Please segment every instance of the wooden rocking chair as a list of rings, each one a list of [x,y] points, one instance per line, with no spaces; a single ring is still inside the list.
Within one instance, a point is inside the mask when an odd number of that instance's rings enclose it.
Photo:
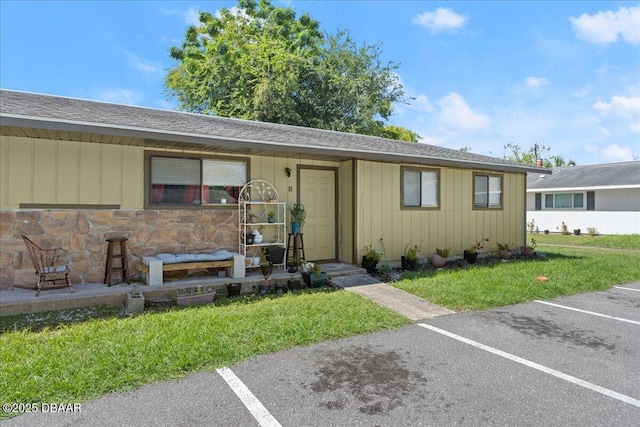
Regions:
[[[21,235],[25,244],[30,258],[35,269],[35,273],[38,278],[38,281],[35,286],[25,286],[15,285],[19,287],[36,290],[36,296],[39,296],[41,290],[54,289],[69,287],[72,294],[74,292],[68,277],[70,269],[63,257],[64,253],[60,248],[48,249],[42,249],[25,236]]]

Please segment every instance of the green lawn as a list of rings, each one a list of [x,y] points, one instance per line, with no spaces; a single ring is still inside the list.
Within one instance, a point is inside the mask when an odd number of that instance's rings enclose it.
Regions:
[[[538,244],[563,245],[589,247],[612,248],[636,250],[640,251],[640,235],[636,234],[630,235],[601,235],[591,236],[587,234],[573,235],[551,234],[546,235],[543,233],[536,233],[532,234],[528,234],[528,241],[532,236]]]
[[[595,249],[555,247],[540,245],[536,250],[547,254],[547,259],[517,260],[476,265],[471,267],[438,271],[431,270],[423,275],[406,279],[392,284],[396,287],[419,296],[432,302],[457,311],[474,310],[484,310],[537,299],[548,299],[560,296],[607,289],[613,285],[640,280],[640,252],[624,252]],[[549,279],[545,282],[537,280],[540,275]]]
[[[305,293],[190,309],[175,309],[160,313],[147,313],[135,317],[94,320],[35,331],[23,329],[0,334],[0,393],[4,402],[77,402],[111,392],[131,389],[147,383],[181,377],[191,372],[213,370],[259,355],[293,347],[403,326],[410,323],[408,319],[348,291]],[[0,413],[6,419],[10,414]]]
[[[15,319],[3,319],[0,330],[0,394],[5,402],[78,402],[111,392],[128,390],[150,382],[174,379],[196,371],[209,371],[259,355],[297,346],[403,326],[409,323],[408,319],[349,292],[339,291],[294,294],[275,298],[251,299],[197,308],[152,312],[129,318],[115,317],[113,311],[95,312],[105,318],[83,321],[59,315],[37,315],[29,320],[32,329],[16,326]],[[606,289],[613,285],[640,280],[640,251],[619,251],[539,245],[537,250],[548,253],[545,260],[515,260],[440,271],[431,270],[420,277],[407,278],[393,285],[453,310],[481,310],[538,299],[549,299],[559,296]],[[545,239],[563,238],[574,243],[599,242],[608,247],[637,249],[638,236],[578,236],[534,235],[539,243],[568,244]],[[535,279],[540,276],[547,276],[547,283]],[[0,413],[0,418],[7,418],[12,414]]]

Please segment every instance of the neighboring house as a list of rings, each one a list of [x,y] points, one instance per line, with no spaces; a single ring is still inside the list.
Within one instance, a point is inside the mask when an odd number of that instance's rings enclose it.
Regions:
[[[422,257],[430,257],[437,247],[459,253],[476,242],[488,237],[492,251],[498,242],[519,246],[526,238],[525,190],[527,172],[545,173],[546,169],[524,166],[501,159],[428,145],[354,134],[137,107],[6,90],[0,90],[0,227],[0,288],[33,281],[33,272],[24,256],[21,234],[68,249],[74,283],[102,283],[107,236],[128,236],[132,267],[144,256],[164,252],[178,253],[220,248],[238,249],[238,210],[234,202],[240,187],[249,180],[260,179],[273,183],[284,202],[301,202],[307,207],[307,219],[303,228],[306,259],[358,263],[368,245],[383,251],[383,261],[398,261],[407,245],[420,244]]]
[[[539,231],[560,232],[563,221],[571,234],[574,229],[581,229],[581,233],[586,233],[588,228],[592,227],[602,234],[640,234],[640,161],[554,168],[552,175],[529,173],[527,179],[527,222],[534,221]]]

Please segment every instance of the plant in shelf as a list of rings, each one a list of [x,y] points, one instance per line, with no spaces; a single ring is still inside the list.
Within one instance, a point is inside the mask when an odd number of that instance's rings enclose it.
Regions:
[[[258,221],[258,216],[253,213],[249,213],[248,211],[247,216],[247,221],[250,223],[257,223]]]
[[[327,273],[322,271],[321,267],[319,265],[311,263],[306,264],[311,264],[307,272],[303,272],[302,275],[304,281],[307,286],[313,288],[319,288],[324,286],[326,281]]]
[[[369,274],[374,273],[376,269],[378,263],[381,259],[381,254],[374,249],[370,245],[365,248],[367,252],[362,258],[362,263],[361,261],[362,268],[365,268]]]
[[[292,203],[289,207],[289,211],[291,223],[291,230],[293,234],[300,234],[302,226],[306,218],[306,211],[304,205],[300,203]]]
[[[276,215],[274,211],[270,211],[267,213],[267,217],[268,223],[275,223],[275,219]]]
[[[432,254],[431,264],[436,268],[442,268],[446,263],[450,253],[449,249],[446,248],[442,249],[440,248],[436,248],[436,252]]]

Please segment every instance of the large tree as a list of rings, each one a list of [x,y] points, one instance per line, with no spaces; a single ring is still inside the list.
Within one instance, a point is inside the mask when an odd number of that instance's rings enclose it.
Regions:
[[[181,47],[172,47],[170,54],[177,64],[166,74],[165,85],[169,96],[177,98],[181,109],[192,112],[382,136],[389,136],[384,123],[391,116],[393,102],[403,102],[404,92],[395,71],[400,66],[395,63],[383,64],[380,59],[380,45],[357,46],[346,31],[338,31],[334,36],[321,33],[319,23],[306,14],[297,18],[294,9],[272,6],[268,0],[239,0],[237,8],[220,10],[215,16],[207,12],[199,12],[200,25],[189,27]]]

